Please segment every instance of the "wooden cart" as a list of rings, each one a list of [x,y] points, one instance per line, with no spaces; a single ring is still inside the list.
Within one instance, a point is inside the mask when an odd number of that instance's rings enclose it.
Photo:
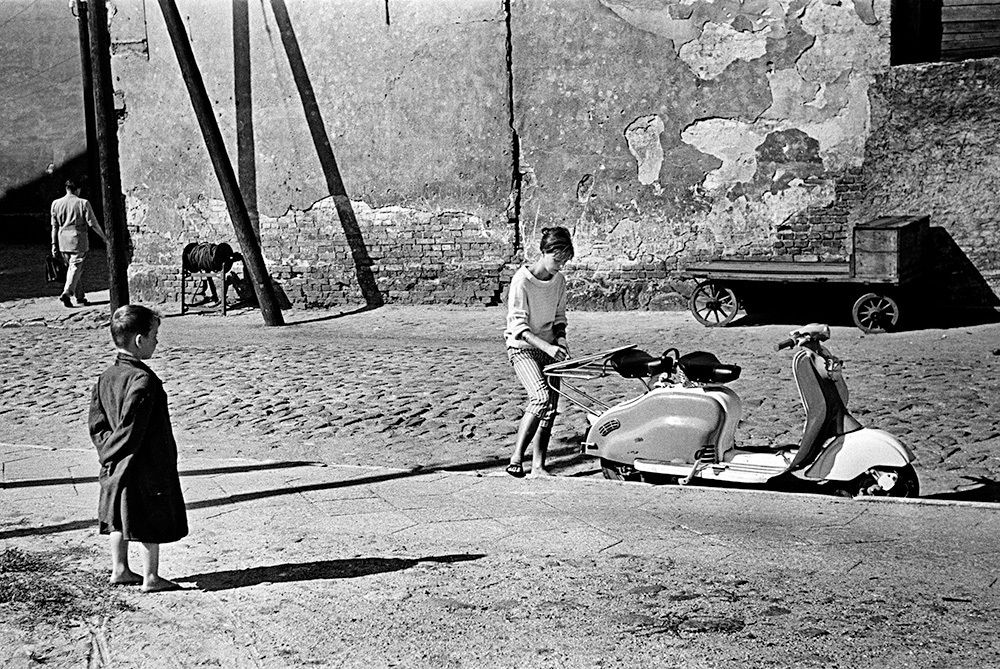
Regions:
[[[897,325],[900,315],[899,296],[911,293],[925,266],[924,255],[929,226],[929,217],[881,217],[855,227],[853,235],[853,254],[847,262],[804,262],[732,260],[720,259],[687,266],[683,276],[700,280],[689,299],[689,308],[698,321],[709,327],[724,326],[731,322],[741,309],[746,311],[780,308],[782,299],[814,299],[829,303],[853,304],[851,314],[856,326],[867,333],[888,331]]]

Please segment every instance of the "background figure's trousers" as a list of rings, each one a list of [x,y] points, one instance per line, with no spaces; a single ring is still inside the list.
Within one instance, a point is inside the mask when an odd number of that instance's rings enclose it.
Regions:
[[[72,296],[79,302],[83,300],[85,296],[82,281],[82,269],[87,253],[71,253],[63,252],[62,257],[67,267],[66,282],[61,296]]]

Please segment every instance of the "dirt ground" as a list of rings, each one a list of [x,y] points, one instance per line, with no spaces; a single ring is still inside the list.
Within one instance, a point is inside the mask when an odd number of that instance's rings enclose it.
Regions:
[[[955,545],[908,557],[905,536],[883,550],[901,566],[889,571],[870,554],[857,569],[840,561],[850,551],[824,544],[822,517],[813,521],[820,534],[769,543],[777,528],[754,528],[751,513],[733,534],[693,531],[655,555],[609,550],[593,553],[559,543],[559,527],[544,527],[536,545],[510,551],[481,543],[444,551],[427,541],[360,534],[331,545],[302,529],[309,519],[283,522],[279,503],[261,508],[261,520],[223,510],[200,516],[186,563],[165,549],[165,561],[194,590],[153,597],[103,586],[105,549],[91,529],[34,535],[0,534],[0,660],[8,667],[825,667],[1000,667],[995,624],[999,613],[996,578],[963,566],[953,551],[987,549]],[[184,458],[247,458],[494,475],[504,461],[522,397],[499,349],[499,310],[390,308],[357,314],[298,312],[282,330],[262,328],[257,313],[176,318],[167,306],[160,353],[152,364],[165,380]],[[973,323],[871,337],[844,326],[835,328],[834,351],[847,361],[855,414],[864,422],[893,431],[915,450],[925,498],[962,503],[1000,500],[1000,325]],[[87,449],[85,414],[89,387],[110,354],[102,307],[65,313],[37,301],[3,303],[0,336],[6,355],[0,362],[0,442]],[[701,328],[684,313],[572,314],[574,350],[579,353],[632,342],[657,353],[668,346],[714,351],[745,368],[735,387],[745,401],[742,440],[794,440],[802,422],[786,359],[770,348],[790,326],[751,322],[717,331]],[[577,409],[566,408],[554,441],[554,469],[560,476],[600,480],[598,464],[576,454],[585,420]],[[697,498],[669,497],[678,514],[697,513]],[[780,546],[812,555],[813,561],[783,559]],[[882,550],[876,535],[849,549]],[[47,513],[45,488],[39,488],[38,514]],[[709,514],[698,517],[711,529],[721,524]],[[525,500],[540,493],[526,485]],[[667,515],[661,522],[683,532]]]

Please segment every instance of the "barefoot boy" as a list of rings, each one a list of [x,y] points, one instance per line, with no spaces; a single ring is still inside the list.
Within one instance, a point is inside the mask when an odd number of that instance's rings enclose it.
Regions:
[[[179,589],[179,585],[158,575],[159,545],[179,540],[188,534],[186,514],[177,468],[177,450],[171,428],[166,397],[161,381],[142,361],[150,358],[156,348],[160,317],[150,309],[136,305],[125,305],[115,311],[111,320],[111,336],[117,348],[117,360],[99,378],[93,390],[88,428],[97,450],[101,466],[98,517],[100,534],[109,534],[112,563],[111,585],[141,584],[142,591],[150,592]],[[139,541],[143,575],[132,572],[128,560],[129,541]]]

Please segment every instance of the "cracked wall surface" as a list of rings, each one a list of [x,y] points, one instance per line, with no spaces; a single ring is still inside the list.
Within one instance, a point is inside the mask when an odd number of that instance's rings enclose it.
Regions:
[[[567,0],[514,2],[514,70],[516,118],[524,162],[531,166],[534,181],[521,195],[526,240],[541,226],[562,222],[576,232],[578,251],[575,265],[593,273],[570,280],[577,300],[582,304],[655,307],[681,303],[675,284],[676,271],[691,260],[705,257],[770,258],[805,261],[847,259],[848,211],[858,196],[865,141],[871,129],[867,91],[875,75],[889,65],[889,5],[888,1],[794,0],[605,0],[583,3]],[[569,196],[583,174],[592,175],[591,195],[585,202]],[[626,278],[614,286],[608,271]]]
[[[863,189],[866,141],[873,131],[869,92],[875,78],[889,68],[889,0],[390,0],[388,15],[384,3],[269,0],[250,4],[250,52],[257,198],[265,256],[279,277],[302,284],[297,300],[316,305],[337,300],[351,291],[323,162],[317,152],[274,3],[286,5],[325,129],[364,234],[378,251],[371,255],[383,292],[403,301],[462,301],[450,282],[482,274],[480,294],[503,280],[518,262],[534,257],[541,228],[559,223],[573,230],[577,251],[570,276],[573,305],[602,308],[682,306],[689,284],[677,278],[685,263],[710,257],[844,262]],[[113,61],[128,116],[121,126],[123,172],[136,248],[135,276],[147,271],[150,293],[169,285],[157,279],[187,240],[226,236],[227,216],[159,15],[150,10],[141,23],[134,16],[142,0],[120,0],[118,18],[130,43]],[[231,156],[237,155],[230,4],[179,0]],[[140,23],[146,44],[135,46]]]
[[[507,25],[502,5],[494,1],[430,2],[393,0],[388,24],[384,3],[360,3],[349,0],[266,0],[248,5],[249,86],[243,102],[251,106],[256,202],[265,260],[294,302],[320,305],[361,300],[353,281],[352,256],[331,200],[331,152],[352,203],[382,294],[394,301],[491,302],[512,254],[513,234],[506,218],[512,165],[505,51]],[[187,241],[235,242],[228,215],[158,6],[139,0],[118,0],[112,17],[113,69],[128,115],[120,127],[123,189],[127,197],[134,258],[129,277],[139,298],[176,293],[180,253]],[[234,169],[239,163],[234,66],[234,3],[177,1]],[[411,228],[400,232],[389,228],[388,210]],[[470,275],[485,277],[471,285]],[[426,269],[403,271],[423,263]]]
[[[1000,291],[1000,100],[1000,57],[959,62],[896,67],[876,78],[871,90],[873,131],[866,146],[864,168],[866,186],[863,201],[852,214],[857,221],[875,215],[930,215],[932,250],[927,260],[930,290],[940,301],[967,306],[998,306]]]

